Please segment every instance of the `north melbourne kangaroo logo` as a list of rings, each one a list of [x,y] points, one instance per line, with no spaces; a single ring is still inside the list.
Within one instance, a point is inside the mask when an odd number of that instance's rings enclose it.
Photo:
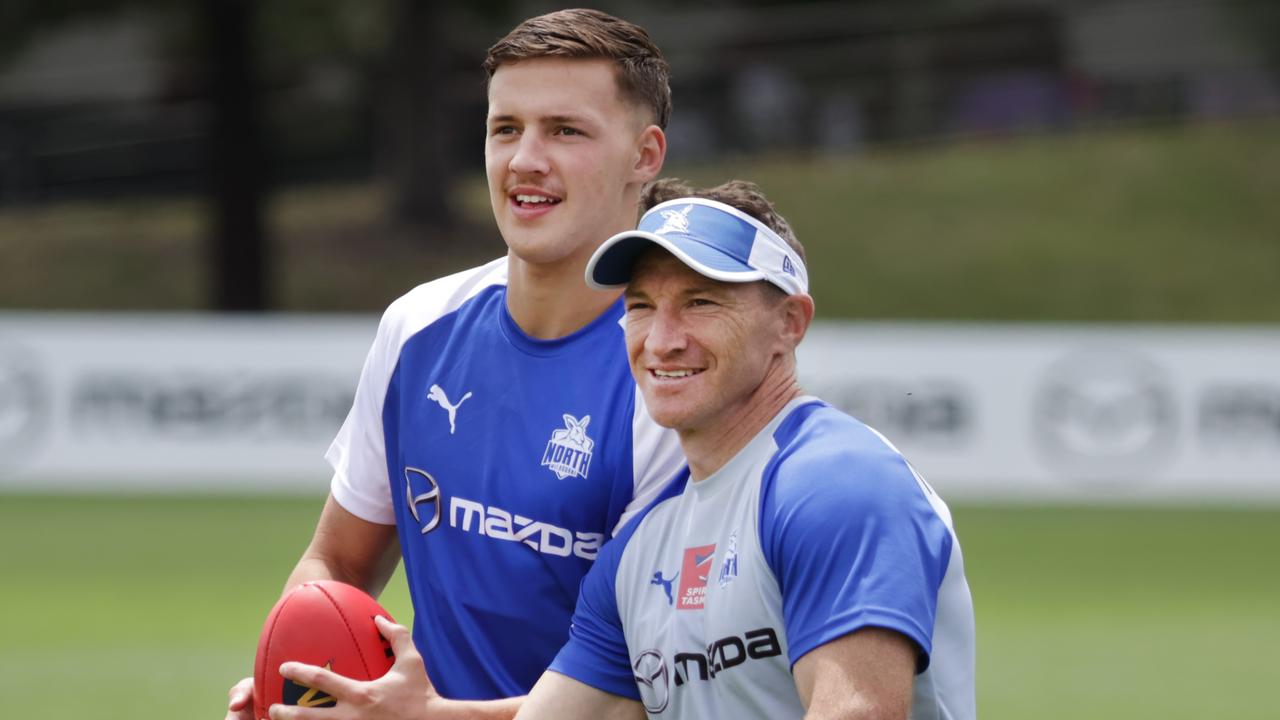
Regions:
[[[680,210],[664,210],[659,213],[664,219],[664,223],[655,233],[660,235],[670,232],[675,232],[688,233],[689,227],[689,221],[688,216],[694,205],[689,205]]]
[[[434,384],[429,388],[428,399],[433,400],[448,412],[450,428],[450,433],[454,434],[456,427],[455,423],[457,410],[461,405],[465,401],[472,396],[472,392],[466,392],[455,405],[451,403],[439,385]]]
[[[591,418],[588,414],[580,420],[569,414],[564,414],[565,429],[554,430],[546,448],[540,465],[550,468],[562,480],[570,476],[587,477],[594,441],[585,434]]]
[[[721,588],[726,587],[731,581],[737,577],[738,573],[737,530],[735,529],[732,533],[729,539],[727,548],[721,565],[718,579],[718,583]]]

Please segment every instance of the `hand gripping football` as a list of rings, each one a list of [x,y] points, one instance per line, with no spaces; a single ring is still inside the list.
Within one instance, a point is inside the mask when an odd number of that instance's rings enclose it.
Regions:
[[[365,681],[381,678],[390,668],[395,660],[390,645],[381,635],[374,622],[375,615],[392,618],[374,599],[359,589],[337,581],[324,580],[305,583],[284,594],[268,615],[259,640],[254,672],[254,709],[256,718],[265,718],[270,705],[278,703],[312,707],[334,706],[336,700],[327,694],[283,678],[279,673],[280,665],[289,660],[323,667],[349,678]]]

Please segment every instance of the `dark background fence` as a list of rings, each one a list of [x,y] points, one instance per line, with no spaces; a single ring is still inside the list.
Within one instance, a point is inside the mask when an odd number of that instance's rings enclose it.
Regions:
[[[453,198],[459,184],[478,171],[485,101],[481,63],[486,47],[523,17],[555,8],[543,2],[426,3],[413,0],[271,0],[99,0],[10,0],[0,17],[0,212],[67,201],[181,197],[206,199],[210,307],[246,310],[275,308],[272,229],[264,217],[280,190],[330,183],[375,183],[386,189],[384,221],[394,231],[450,253],[474,235]],[[676,110],[670,130],[669,166],[784,155],[802,163],[884,149],[945,146],[957,141],[1086,132],[1118,126],[1163,127],[1280,115],[1280,6],[1270,0],[969,0],[779,2],[723,1],[695,5],[660,0],[600,4],[647,27],[671,59]]]

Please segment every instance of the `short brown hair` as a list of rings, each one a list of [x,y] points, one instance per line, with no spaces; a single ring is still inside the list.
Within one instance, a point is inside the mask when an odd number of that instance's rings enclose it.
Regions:
[[[775,232],[806,262],[805,251],[788,222],[777,210],[756,183],[736,179],[712,188],[696,189],[679,178],[666,178],[647,183],[641,194],[641,212],[645,211],[663,202],[684,197],[699,197],[717,201],[733,207],[757,219]]]
[[[490,48],[482,65],[490,79],[501,65],[530,59],[550,57],[613,60],[617,70],[616,77],[622,98],[650,111],[653,123],[665,129],[670,117],[672,105],[669,83],[669,66],[647,32],[639,26],[594,9],[567,9],[546,14],[525,20]]]

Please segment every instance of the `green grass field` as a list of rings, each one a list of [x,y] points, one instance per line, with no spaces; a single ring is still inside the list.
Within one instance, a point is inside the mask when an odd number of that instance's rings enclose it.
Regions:
[[[1272,650],[1280,644],[1280,594],[1280,510],[994,507],[954,507],[976,605],[979,647],[979,708],[983,718],[1273,718],[1268,688],[1276,677]],[[160,720],[221,717],[226,688],[250,669],[257,632],[296,556],[305,545],[321,501],[314,498],[222,497],[0,496],[0,695],[5,698],[4,718]],[[411,617],[402,579],[396,578],[382,601],[403,622]]]

